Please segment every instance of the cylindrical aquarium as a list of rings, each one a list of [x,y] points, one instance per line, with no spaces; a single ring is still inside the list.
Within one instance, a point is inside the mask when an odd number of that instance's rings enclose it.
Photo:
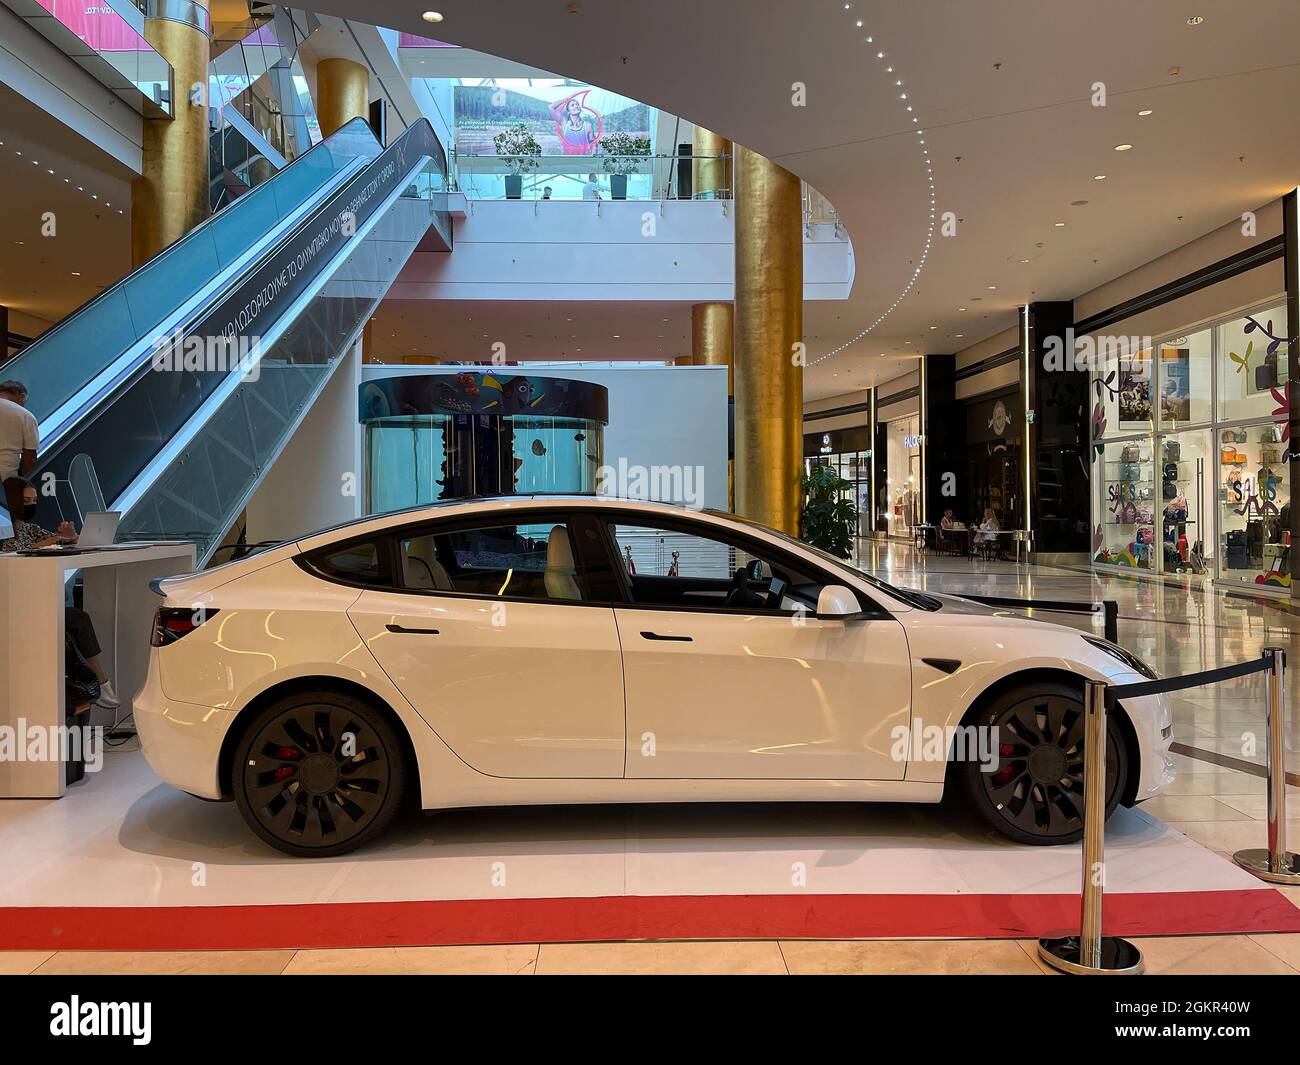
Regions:
[[[449,499],[478,496],[594,492],[603,456],[603,430],[608,421],[608,394],[605,386],[583,381],[488,372],[463,372],[392,376],[363,382],[360,391],[360,417],[364,426],[368,475],[367,512],[377,513]]]

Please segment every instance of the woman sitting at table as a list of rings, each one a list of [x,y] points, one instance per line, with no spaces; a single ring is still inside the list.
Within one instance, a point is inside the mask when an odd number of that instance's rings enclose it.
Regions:
[[[987,545],[997,545],[1000,528],[994,509],[990,507],[984,510],[984,519],[980,524],[974,538],[974,545],[985,545],[985,550],[989,549]]]
[[[13,537],[0,541],[0,552],[28,551],[59,544],[75,542],[78,534],[72,522],[61,522],[57,532],[51,533],[32,522],[37,506],[37,491],[29,481],[17,476],[6,479],[3,483],[5,501],[14,531]],[[99,659],[101,649],[90,617],[85,611],[69,606],[65,608],[65,627],[74,644],[99,681],[101,692],[96,705],[109,709],[116,709],[121,704]]]

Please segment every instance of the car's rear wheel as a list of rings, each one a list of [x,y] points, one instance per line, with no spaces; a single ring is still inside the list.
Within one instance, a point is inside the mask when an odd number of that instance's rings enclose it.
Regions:
[[[336,691],[296,693],[270,704],[253,718],[237,745],[232,772],[232,791],[239,810],[255,833],[272,846],[293,856],[324,857],[347,853],[378,837],[389,825],[401,805],[406,775],[405,754],[394,730],[385,717],[366,701]]]
[[[992,700],[966,723],[993,730],[990,739],[995,756],[989,772],[974,758],[965,759],[956,766],[969,801],[995,829],[1017,842],[1042,845],[1075,843],[1083,835],[1084,761],[1084,708],[1081,691],[1065,684],[1033,683],[1010,689]],[[1129,769],[1127,749],[1113,715],[1107,722],[1106,767],[1106,817],[1110,816],[1124,791]]]

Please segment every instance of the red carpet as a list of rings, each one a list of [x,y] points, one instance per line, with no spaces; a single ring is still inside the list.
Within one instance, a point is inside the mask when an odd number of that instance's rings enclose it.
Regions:
[[[1078,932],[1080,903],[1077,895],[803,895],[659,896],[147,908],[0,907],[0,949],[124,950],[129,951],[357,947],[674,939],[869,938],[875,937],[1032,938]],[[1112,894],[1105,901],[1105,933],[1126,936],[1300,931],[1300,911],[1272,887],[1248,890]]]

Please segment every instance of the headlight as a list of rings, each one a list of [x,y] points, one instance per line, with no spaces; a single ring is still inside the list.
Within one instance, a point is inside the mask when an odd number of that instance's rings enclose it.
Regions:
[[[1090,635],[1082,635],[1083,639],[1092,646],[1110,655],[1147,679],[1154,680],[1158,679],[1158,675],[1150,666],[1127,650],[1107,640]]]

